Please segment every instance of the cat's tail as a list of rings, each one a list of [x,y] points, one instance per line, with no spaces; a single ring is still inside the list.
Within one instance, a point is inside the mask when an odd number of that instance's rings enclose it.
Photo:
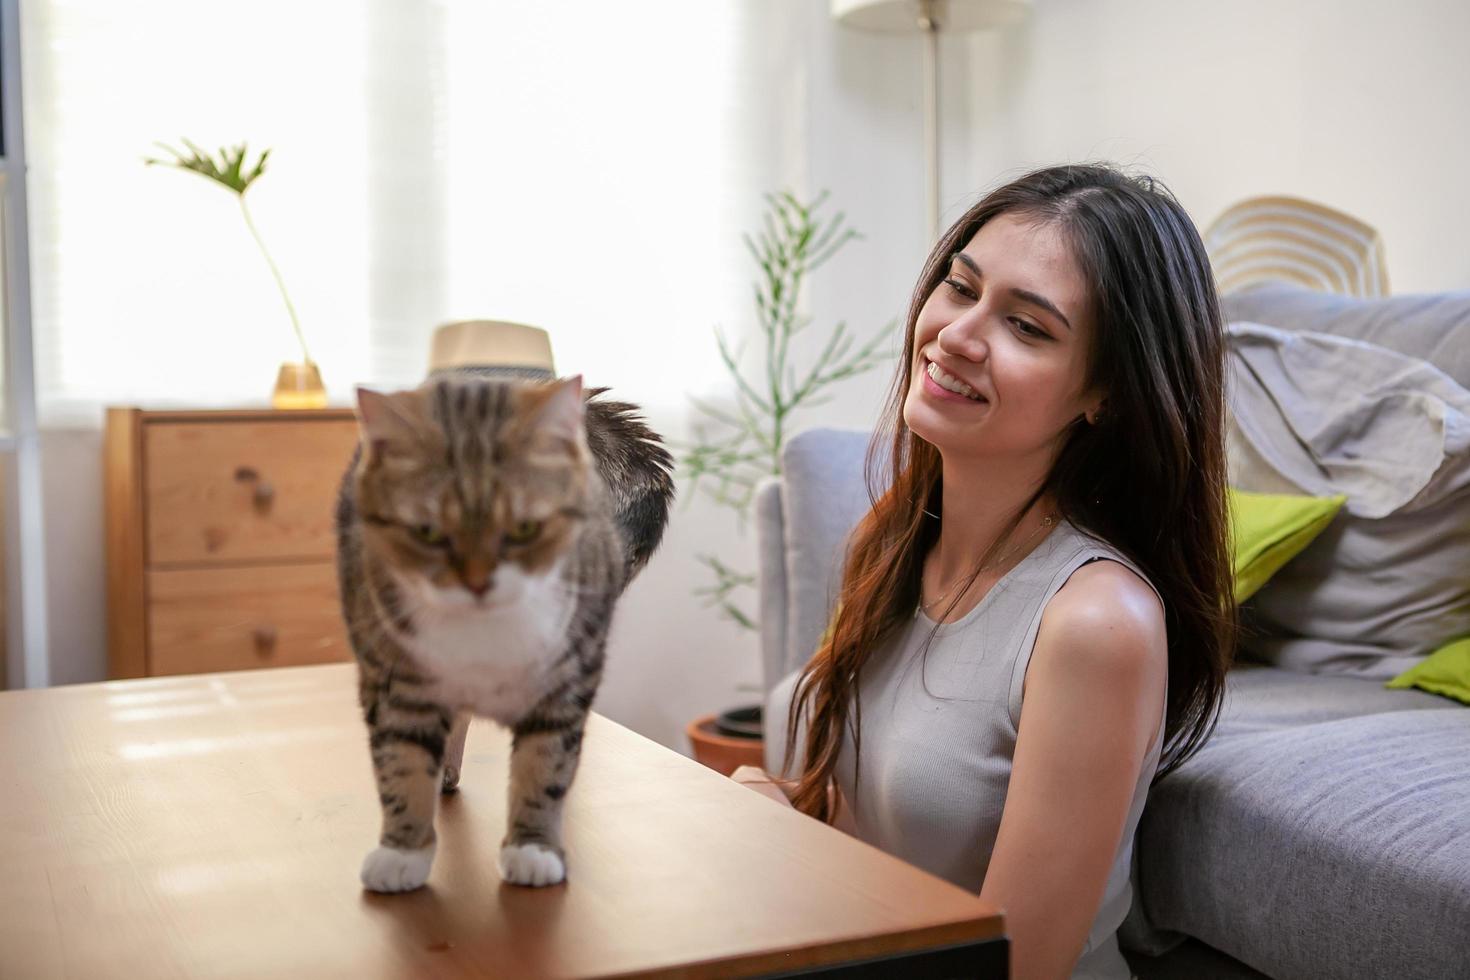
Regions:
[[[639,414],[639,406],[626,402],[593,400],[609,388],[597,387],[588,389],[584,398],[588,444],[601,475],[615,500],[616,520],[624,538],[627,562],[626,584],[644,567],[662,539],[675,493],[673,458],[665,448],[661,437],[648,426]]]

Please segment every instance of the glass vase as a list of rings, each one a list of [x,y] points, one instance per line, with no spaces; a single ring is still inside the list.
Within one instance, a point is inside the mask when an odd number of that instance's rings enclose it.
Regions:
[[[271,404],[278,409],[299,409],[322,408],[327,407],[327,396],[317,364],[313,362],[300,363],[286,362],[280,366]]]

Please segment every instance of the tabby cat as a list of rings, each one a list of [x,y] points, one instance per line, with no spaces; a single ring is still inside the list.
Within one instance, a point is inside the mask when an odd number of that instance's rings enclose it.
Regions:
[[[512,731],[508,823],[497,865],[506,882],[536,886],[556,884],[567,876],[561,829],[562,809],[577,767],[584,726],[602,673],[605,645],[616,599],[660,543],[673,494],[671,456],[629,403],[595,400],[604,387],[583,394],[580,376],[548,383],[441,372],[414,390],[386,393],[358,388],[359,443],[340,486],[336,519],[338,571],[344,616],[359,668],[359,697],[367,726],[383,819],[379,846],[367,855],[360,873],[365,888],[381,892],[407,891],[425,884],[434,857],[437,796],[457,789],[470,716],[487,716]]]

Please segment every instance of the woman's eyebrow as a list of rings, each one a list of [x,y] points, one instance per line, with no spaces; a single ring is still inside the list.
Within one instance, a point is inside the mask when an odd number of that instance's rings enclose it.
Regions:
[[[1012,287],[1009,292],[1018,297],[1049,311],[1056,317],[1071,331],[1073,328],[1066,316],[1052,303],[1041,295],[1031,291]],[[957,259],[970,268],[977,277],[983,277],[980,267],[965,253],[958,251],[952,254],[952,259]]]

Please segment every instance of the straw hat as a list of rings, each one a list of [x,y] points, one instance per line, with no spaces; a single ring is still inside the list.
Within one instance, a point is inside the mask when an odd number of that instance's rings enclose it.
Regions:
[[[555,374],[549,338],[545,329],[509,321],[473,320],[453,322],[437,327],[432,337],[428,376],[467,372],[499,377],[505,376],[539,380],[554,380]]]

